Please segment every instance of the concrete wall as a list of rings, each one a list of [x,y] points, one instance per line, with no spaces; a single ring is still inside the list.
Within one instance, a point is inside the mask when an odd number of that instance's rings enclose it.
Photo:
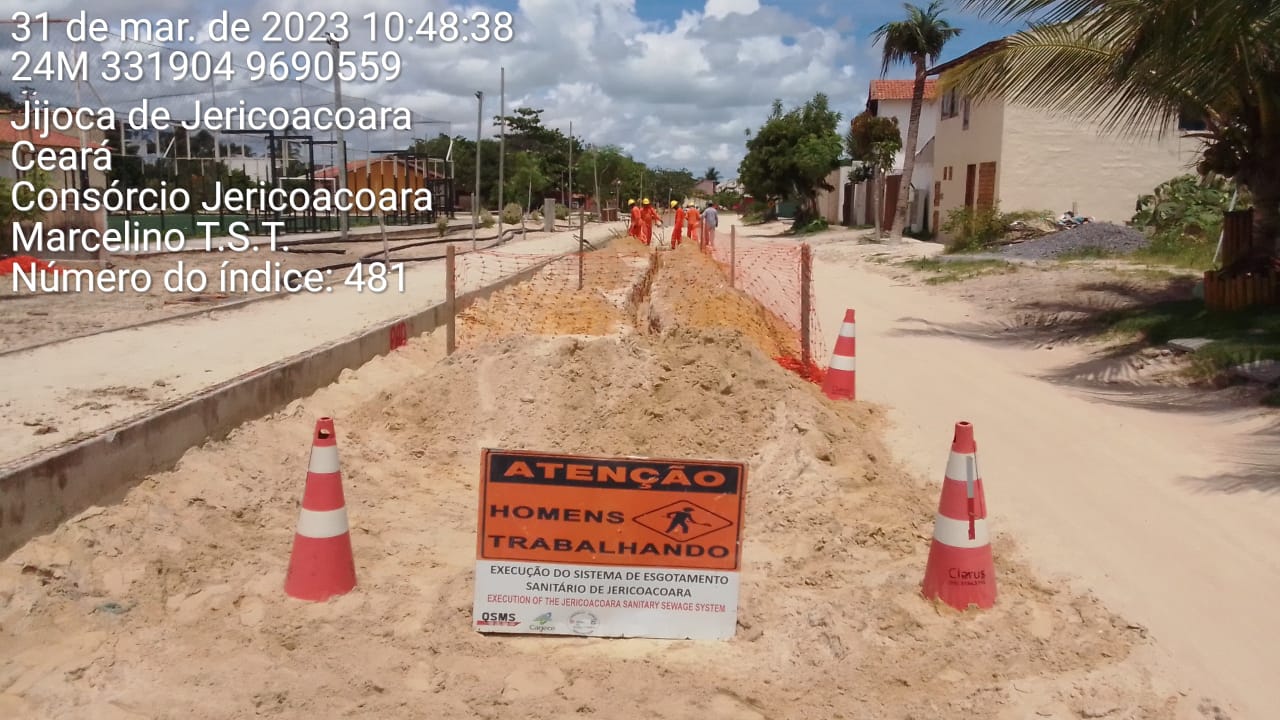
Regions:
[[[5,557],[31,538],[48,531],[91,506],[118,500],[127,490],[146,476],[172,468],[191,447],[222,438],[242,423],[262,417],[335,381],[344,369],[355,368],[392,350],[393,341],[427,333],[448,323],[450,309],[442,303],[303,355],[273,364],[156,413],[117,426],[80,443],[51,451],[21,466],[5,468],[0,478],[0,558]],[[552,257],[493,285],[458,297],[456,312],[502,288],[524,280],[537,273]]]
[[[933,227],[931,214],[934,180],[934,143],[931,142],[921,146],[922,150],[917,154],[913,170],[912,185],[914,189],[912,201],[909,212],[909,227],[914,231],[921,231],[927,223],[930,230],[937,230]]]
[[[1198,154],[1198,140],[1180,138],[1174,127],[1160,140],[1144,140],[1101,134],[1098,125],[1080,119],[1014,105],[1006,107],[998,191],[1003,210],[1048,210],[1058,215],[1076,204],[1080,213],[1105,221],[1124,223],[1133,216],[1137,198],[1172,177],[1191,171]]]
[[[897,118],[904,147],[909,129],[910,110],[911,100],[878,100],[877,117],[892,117]],[[940,112],[937,100],[924,102],[920,120],[920,128],[917,140],[917,151],[935,136]],[[896,154],[894,164],[894,171],[901,171],[905,157],[905,148]]]
[[[841,167],[831,172],[825,180],[835,188],[831,191],[819,191],[817,199],[819,213],[828,223],[833,225],[841,223],[844,200],[844,185],[847,181],[849,168]]]
[[[935,140],[933,169],[935,185],[939,190],[937,203],[932,205],[931,211],[936,212],[939,222],[930,225],[939,230],[950,211],[965,205],[966,167],[971,164],[976,166],[986,162],[997,162],[996,174],[997,202],[1001,200],[999,191],[1002,174],[1001,162],[1002,140],[1007,122],[1004,103],[997,100],[970,104],[968,129],[964,127],[964,109],[953,118],[939,118]]]

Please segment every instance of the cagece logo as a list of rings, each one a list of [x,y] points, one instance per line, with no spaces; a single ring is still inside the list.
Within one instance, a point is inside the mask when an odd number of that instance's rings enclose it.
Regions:
[[[489,626],[498,626],[511,627],[518,626],[519,622],[515,613],[502,613],[484,612],[476,625]]]
[[[555,626],[553,622],[553,616],[551,612],[547,612],[538,616],[529,623],[529,628],[536,632],[551,632],[555,630]]]

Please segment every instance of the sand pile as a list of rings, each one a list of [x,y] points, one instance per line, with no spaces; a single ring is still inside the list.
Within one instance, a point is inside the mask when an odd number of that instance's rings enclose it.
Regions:
[[[1172,717],[1171,704],[1131,656],[1139,634],[1092,601],[1037,582],[998,545],[1002,598],[996,610],[966,616],[928,604],[917,596],[937,496],[902,475],[888,460],[875,431],[881,413],[865,405],[834,405],[735,332],[689,330],[667,321],[668,332],[591,338],[511,338],[432,363],[436,349],[419,340],[275,416],[246,426],[229,439],[191,451],[175,471],[148,479],[115,506],[92,511],[20,549],[0,572],[0,716],[126,718],[570,718],[885,718]],[[480,450],[485,447],[743,460],[750,463],[739,634],[729,643],[480,636],[469,626]],[[286,600],[281,591],[314,417],[336,415],[360,585],[349,595],[319,606]],[[653,306],[671,302],[657,281]]]
[[[642,287],[654,263],[648,251],[639,242],[629,238],[613,240],[606,248],[577,257],[570,256],[551,262],[526,281],[499,291],[460,313],[458,321],[458,341],[461,346],[469,346],[517,335],[604,335],[622,331],[631,326]]]

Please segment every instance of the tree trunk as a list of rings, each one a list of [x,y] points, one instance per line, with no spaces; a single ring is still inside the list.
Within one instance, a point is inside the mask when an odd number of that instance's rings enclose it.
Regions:
[[[881,175],[881,171],[877,169],[873,171],[869,186],[869,191],[871,194],[872,216],[872,223],[875,233],[875,238],[878,240],[882,235],[882,196],[880,192]]]
[[[1248,185],[1253,201],[1253,244],[1255,248],[1270,248],[1274,256],[1280,257],[1280,172],[1272,169],[1256,173],[1250,180]]]
[[[907,136],[904,143],[904,161],[894,218],[890,233],[892,239],[900,240],[907,222],[910,192],[913,175],[926,78],[927,67],[923,56],[915,56],[915,76]]]

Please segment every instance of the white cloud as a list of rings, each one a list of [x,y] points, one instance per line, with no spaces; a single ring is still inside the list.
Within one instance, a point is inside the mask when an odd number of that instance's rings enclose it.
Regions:
[[[732,13],[737,13],[745,15],[749,15],[760,9],[760,3],[756,0],[707,0],[704,14],[711,17],[724,17]]]
[[[586,142],[621,145],[643,160],[700,172],[712,164],[731,178],[745,149],[743,129],[758,127],[776,96],[790,107],[824,91],[847,119],[864,103],[867,80],[852,69],[866,66],[867,48],[830,24],[818,25],[756,0],[707,0],[702,10],[689,9],[671,23],[644,22],[636,13],[637,0],[520,0],[511,43],[406,43],[397,47],[406,70],[398,81],[378,87],[347,82],[342,89],[350,105],[359,106],[362,100],[408,106],[420,116],[452,122],[452,133],[472,137],[476,128],[476,89],[484,92],[485,135],[497,134],[489,121],[499,110],[499,67],[506,67],[507,112],[522,105],[545,109],[544,121],[565,131],[572,120],[575,133]],[[231,14],[257,19],[267,10],[345,11],[360,28],[365,12],[396,10],[413,17],[454,8],[464,14],[485,9],[482,5],[461,6],[450,0],[423,0],[407,5],[397,0],[230,0]],[[265,86],[256,89],[219,87],[219,100],[223,104],[243,97],[254,103],[297,103],[298,87]],[[126,14],[157,17],[154,0],[101,0],[91,5],[98,16],[114,20]],[[95,83],[94,89],[108,102],[165,94],[162,87],[132,88]],[[170,0],[163,13],[172,17],[185,10],[203,21],[215,13],[193,0]],[[365,148],[409,141],[393,134],[367,140],[358,133],[348,136],[357,156]],[[304,104],[320,104],[331,100],[329,88],[321,82],[301,89]],[[52,14],[76,12],[88,5],[87,0],[45,0]],[[421,126],[414,134],[429,137],[446,126]],[[5,17],[24,2],[0,0]],[[352,38],[342,49],[365,50],[371,47]]]

